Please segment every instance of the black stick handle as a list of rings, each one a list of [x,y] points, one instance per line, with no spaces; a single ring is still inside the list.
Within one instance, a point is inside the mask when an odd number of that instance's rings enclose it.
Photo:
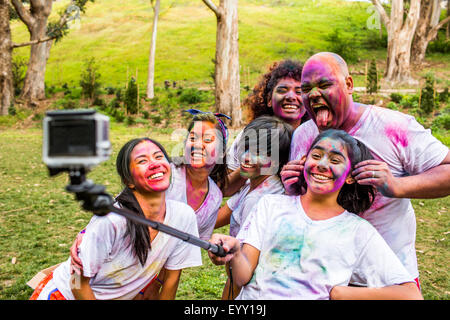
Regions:
[[[148,226],[154,229],[170,235],[187,242],[207,250],[220,257],[224,257],[227,254],[224,250],[222,246],[210,243],[195,236],[188,233],[183,232],[179,230],[164,224],[138,216],[133,212],[125,208],[118,208],[112,205],[107,208],[111,211],[121,215],[137,223],[143,224]]]

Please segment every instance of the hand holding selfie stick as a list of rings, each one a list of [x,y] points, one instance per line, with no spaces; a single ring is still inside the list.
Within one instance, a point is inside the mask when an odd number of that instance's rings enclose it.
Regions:
[[[189,243],[207,250],[220,257],[227,256],[222,246],[213,244],[207,241],[201,239],[195,236],[181,231],[159,222],[153,221],[137,215],[131,210],[124,208],[118,208],[113,205],[114,201],[110,194],[105,192],[105,187],[102,185],[96,185],[90,180],[86,180],[84,170],[74,170],[69,172],[71,183],[66,188],[67,191],[75,193],[78,200],[83,202],[82,207],[88,211],[92,211],[95,215],[102,216],[112,212],[119,214],[126,218],[138,223],[149,226],[154,229],[170,235]]]
[[[76,198],[83,202],[83,208],[100,216],[113,212],[121,215],[128,219],[147,226],[207,250],[220,257],[224,257],[226,254],[222,246],[213,244],[190,234],[181,231],[164,224],[138,216],[132,211],[125,208],[115,208],[113,198],[106,192],[104,186],[95,184],[90,180],[86,180],[86,173],[101,162],[108,160],[111,153],[111,144],[109,140],[109,117],[99,114],[93,109],[80,109],[78,110],[60,110],[48,111],[43,121],[43,160],[49,169],[50,177],[63,172],[69,172],[70,183],[65,190],[76,194]]]

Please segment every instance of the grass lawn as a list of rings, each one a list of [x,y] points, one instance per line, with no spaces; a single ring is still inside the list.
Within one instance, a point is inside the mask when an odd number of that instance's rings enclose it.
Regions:
[[[41,158],[42,134],[39,128],[27,129],[3,129],[0,134],[0,299],[28,299],[33,291],[26,284],[38,271],[68,259],[71,244],[76,235],[89,221],[91,214],[83,211],[72,196],[63,189],[68,182],[66,174],[50,178]],[[450,197],[440,199],[428,200],[413,200],[417,218],[417,252],[424,297],[428,299],[450,299],[449,248],[450,221],[449,217]],[[114,168],[114,160],[121,145],[132,138],[140,136],[150,136],[162,142],[169,150],[175,143],[171,138],[170,132],[159,129],[128,127],[121,124],[112,124],[111,137],[113,144],[113,154],[109,160],[93,170],[88,177],[98,183],[106,185],[108,191],[116,195],[120,190],[120,184]],[[204,266],[183,271],[176,299],[220,299],[226,277],[224,268],[215,266],[210,262],[205,251],[202,251]],[[227,234],[227,227],[218,230]]]

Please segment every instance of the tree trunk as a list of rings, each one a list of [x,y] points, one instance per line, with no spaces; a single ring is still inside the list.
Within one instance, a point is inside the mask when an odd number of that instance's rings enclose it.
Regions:
[[[410,0],[410,9],[405,19],[404,16],[405,12],[404,7],[404,0],[392,0],[390,17],[388,17],[379,0],[372,0],[377,10],[378,10],[385,25],[388,33],[387,64],[384,80],[388,85],[393,86],[401,84],[408,84],[410,85],[417,84],[417,81],[412,78],[410,66],[411,52],[411,46],[420,12],[420,0]]]
[[[447,23],[446,34],[446,39],[449,40],[450,40],[450,22]],[[447,3],[447,18],[450,17],[450,0],[448,0]]]
[[[217,19],[216,48],[215,61],[215,107],[217,112],[226,114],[232,116],[232,127],[238,127],[242,125],[242,112],[240,102],[240,81],[239,58],[238,35],[238,0],[220,0],[219,8],[217,8],[209,1],[202,1],[215,12]]]
[[[48,41],[31,45],[30,56],[27,70],[21,95],[22,99],[32,102],[45,99],[45,74],[47,61],[49,56],[49,52],[52,42]],[[47,23],[52,7],[52,0],[42,0],[40,1],[35,1],[33,8],[33,23],[27,25],[30,35],[30,41],[46,38],[47,34]]]
[[[411,60],[414,65],[419,66],[425,61],[425,56],[426,52],[429,42],[435,39],[437,35],[439,30],[445,23],[446,19],[439,23],[441,9],[439,0],[421,0],[420,16],[413,41],[411,52]]]
[[[148,70],[147,87],[147,93],[146,91],[147,98],[152,99],[154,98],[154,84],[155,62],[155,52],[156,48],[157,30],[157,26],[160,7],[160,0],[156,0],[156,4],[153,8],[154,14],[153,20],[152,35],[150,47],[149,60]]]
[[[0,0],[0,115],[8,115],[8,109],[13,101],[14,95],[12,73],[12,46],[10,26],[10,21],[9,0]]]

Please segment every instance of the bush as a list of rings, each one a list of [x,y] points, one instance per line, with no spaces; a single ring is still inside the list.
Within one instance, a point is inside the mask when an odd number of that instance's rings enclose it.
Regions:
[[[421,91],[421,99],[420,108],[425,114],[429,114],[435,109],[436,105],[435,106],[434,89],[434,78],[432,74],[427,74],[426,77],[426,82],[425,86]]]
[[[149,119],[149,115],[150,116],[148,111],[144,110],[143,109],[142,114],[144,119]]]
[[[125,124],[128,126],[130,126],[136,123],[136,121],[134,117],[130,115],[131,116],[127,116],[125,120]]]
[[[376,93],[378,90],[378,78],[376,62],[375,60],[371,60],[370,66],[368,72],[367,78],[367,82],[366,87],[367,85],[367,91],[369,94]]]
[[[437,52],[442,53],[450,53],[450,41],[446,40],[445,28],[442,28],[438,34],[435,40],[430,42],[428,45],[427,49],[427,53]]]
[[[402,97],[399,104],[403,107],[406,108],[417,108],[419,105],[419,96],[417,95],[406,95]]]
[[[205,98],[202,92],[202,91],[199,90],[195,88],[188,88],[190,89],[186,89],[180,94],[179,99],[180,103],[194,104],[199,103],[205,101]]]
[[[137,112],[137,104],[138,100],[137,93],[137,85],[135,80],[134,77],[131,77],[128,83],[128,86],[125,92],[124,101],[124,103],[128,113],[132,114],[136,114]]]
[[[447,103],[449,99],[449,89],[448,87],[443,90],[443,91],[439,93],[439,102],[443,103]]]
[[[432,123],[432,129],[441,129],[450,130],[450,114],[448,113],[444,113],[446,114],[442,114],[435,118]]]
[[[158,114],[156,115],[152,115],[150,116],[152,123],[156,125],[157,124],[161,124],[162,122],[162,117]]]
[[[111,95],[115,93],[116,91],[117,90],[113,87],[109,86],[107,87],[105,87],[106,93],[109,95]]]
[[[392,102],[387,103],[386,108],[388,108],[392,110],[399,110],[397,105],[396,103],[391,101]]]
[[[82,88],[82,95],[92,100],[92,101],[99,96],[100,92],[101,84],[99,80],[101,76],[98,70],[99,68],[96,63],[94,57],[85,62],[85,69],[81,75],[80,85]]]
[[[398,93],[391,93],[390,96],[391,101],[396,103],[400,103],[403,97],[403,95]]]
[[[19,95],[21,91],[23,86],[26,73],[27,66],[27,62],[25,58],[21,57],[13,57],[12,62],[12,71],[13,81],[14,93],[17,97]]]

